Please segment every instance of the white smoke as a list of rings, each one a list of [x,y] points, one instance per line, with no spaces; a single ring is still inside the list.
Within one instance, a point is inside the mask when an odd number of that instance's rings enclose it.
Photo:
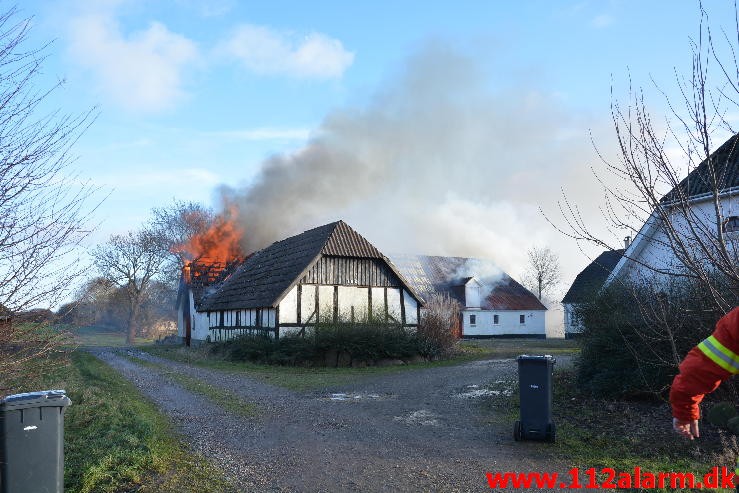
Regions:
[[[244,188],[222,188],[224,197],[238,206],[246,233],[245,251],[253,251],[285,237],[342,218],[384,251],[490,259],[515,277],[526,263],[526,248],[533,244],[567,243],[543,219],[538,206],[553,210],[564,182],[581,197],[601,192],[597,187],[578,187],[589,174],[586,164],[594,160],[586,125],[558,104],[555,97],[520,85],[496,90],[474,60],[437,44],[430,44],[409,59],[403,71],[384,86],[366,106],[337,109],[329,114],[306,146],[294,152],[276,155],[266,160],[253,182]]]

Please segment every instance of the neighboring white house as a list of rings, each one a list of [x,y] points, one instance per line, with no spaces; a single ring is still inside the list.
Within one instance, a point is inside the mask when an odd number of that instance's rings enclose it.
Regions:
[[[546,338],[545,323],[546,307],[529,291],[488,260],[467,258],[414,255],[391,255],[391,259],[403,276],[427,302],[433,294],[446,294],[460,303],[461,313],[460,336],[477,338],[488,337],[517,337]]]
[[[579,273],[562,300],[564,311],[565,339],[576,337],[581,333],[583,329],[575,311],[579,305],[588,301],[597,294],[616,265],[623,256],[624,249],[604,251],[584,269]]]
[[[363,321],[369,318],[392,321],[406,327],[417,327],[422,300],[407,283],[383,254],[343,221],[337,221],[277,242],[255,253],[230,270],[217,271],[209,275],[197,275],[195,266],[188,280],[184,274],[177,300],[178,333],[184,343],[224,340],[238,335],[259,332],[275,337],[309,331],[320,321]]]
[[[669,215],[672,226],[686,242],[686,248],[696,250],[690,254],[696,258],[707,257],[706,252],[700,251],[695,243],[688,240],[699,235],[703,238],[718,238],[718,227],[722,229],[728,251],[736,257],[739,253],[739,133],[726,142],[710,156],[718,183],[719,195],[718,206],[724,219],[722,224],[718,225],[717,218],[707,160],[698,165],[683,181],[661,199],[659,208]],[[618,278],[639,282],[666,279],[669,274],[679,271],[682,267],[668,238],[663,220],[656,209],[649,217],[607,279],[606,284]],[[690,218],[690,223],[684,218],[687,214]]]

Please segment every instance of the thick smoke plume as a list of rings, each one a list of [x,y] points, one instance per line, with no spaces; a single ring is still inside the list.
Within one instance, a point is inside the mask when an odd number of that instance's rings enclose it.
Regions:
[[[275,155],[264,162],[256,177],[244,188],[222,188],[225,202],[236,205],[245,230],[244,249],[249,252],[312,227],[343,218],[385,252],[390,252],[489,258],[516,277],[526,263],[526,248],[534,243],[549,243],[557,235],[541,216],[539,206],[554,208],[564,182],[574,190],[588,173],[585,163],[594,158],[585,123],[571,116],[556,103],[556,97],[533,89],[519,80],[507,81],[505,76],[487,76],[474,59],[432,43],[408,60],[405,68],[364,106],[339,109],[328,115],[307,145],[295,152]]]

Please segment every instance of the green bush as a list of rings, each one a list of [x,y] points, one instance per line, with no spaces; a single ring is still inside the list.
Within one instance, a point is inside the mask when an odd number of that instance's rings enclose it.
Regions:
[[[249,361],[269,364],[288,365],[323,365],[326,361],[327,355],[338,358],[340,354],[344,356],[345,363],[361,361],[368,364],[384,359],[406,359],[421,355],[425,356],[439,353],[438,349],[412,331],[395,324],[363,323],[323,323],[306,336],[284,336],[275,340],[266,335],[247,335],[214,345],[212,351],[222,354],[228,359],[236,361]]]
[[[597,396],[605,397],[659,395],[665,393],[678,371],[678,365],[690,349],[711,333],[722,313],[711,302],[706,293],[686,283],[675,282],[657,287],[613,284],[596,295],[591,302],[582,304],[577,308],[576,313],[584,328],[581,340],[582,351],[577,365],[579,386],[585,392]]]
[[[715,426],[722,428],[728,428],[728,425],[731,419],[737,417],[737,411],[734,405],[728,402],[720,402],[711,407],[707,415],[707,420]]]
[[[270,357],[275,350],[275,341],[266,335],[258,334],[238,337],[225,342],[215,344],[212,348],[212,352],[223,353],[229,360],[241,361],[268,362]]]

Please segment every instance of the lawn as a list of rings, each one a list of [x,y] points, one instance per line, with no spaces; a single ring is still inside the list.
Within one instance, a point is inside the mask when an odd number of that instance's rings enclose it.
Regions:
[[[580,353],[579,344],[576,340],[554,339],[511,339],[496,338],[492,339],[466,339],[461,342],[462,347],[475,347],[484,352],[487,357],[494,358],[514,358],[519,355],[524,354],[549,354],[554,356],[561,355],[574,355]]]
[[[65,388],[72,402],[65,415],[65,490],[72,493],[133,491],[144,492],[179,492],[184,491],[225,492],[234,491],[220,473],[203,458],[191,452],[172,432],[172,425],[166,417],[132,385],[111,368],[85,352],[76,351],[71,354],[67,365],[61,359],[54,372],[34,381],[27,381],[19,391],[31,391],[46,388]]]
[[[570,354],[577,351],[577,345],[570,341],[554,340],[506,340],[497,339],[464,341],[460,343],[460,353],[456,356],[446,360],[395,366],[355,368],[302,367],[265,365],[247,362],[228,361],[217,355],[212,355],[207,346],[188,348],[180,346],[147,346],[139,348],[153,355],[202,367],[237,373],[243,373],[268,383],[292,390],[301,391],[343,386],[365,377],[382,374],[389,374],[418,369],[453,365],[475,360],[491,358],[504,358],[528,352],[531,353]]]

